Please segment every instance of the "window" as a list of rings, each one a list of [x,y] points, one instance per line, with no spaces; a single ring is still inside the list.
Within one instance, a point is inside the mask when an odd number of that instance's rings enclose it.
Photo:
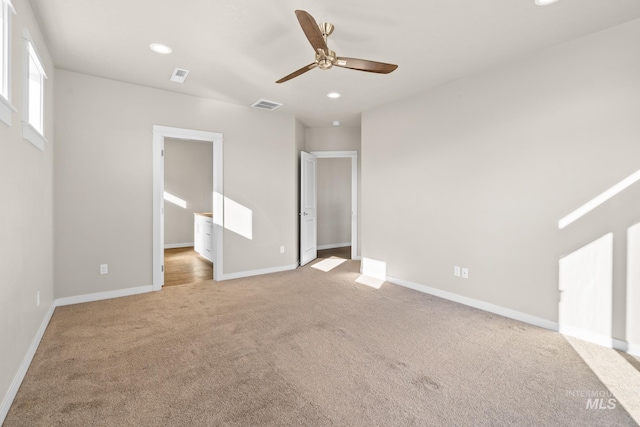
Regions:
[[[23,122],[23,137],[31,142],[37,147],[43,150],[46,142],[44,135],[44,81],[47,77],[33,42],[26,28],[24,31],[25,53],[24,98],[24,111],[26,115]]]
[[[12,112],[16,111],[12,106],[10,100],[10,49],[11,45],[10,41],[11,31],[11,18],[15,11],[10,0],[0,0],[0,121],[10,126]]]

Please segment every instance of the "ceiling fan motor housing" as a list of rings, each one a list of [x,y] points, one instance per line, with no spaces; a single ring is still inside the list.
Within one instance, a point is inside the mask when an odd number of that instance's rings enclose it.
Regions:
[[[334,51],[327,49],[328,53],[325,53],[322,49],[318,49],[318,51],[316,54],[316,63],[320,69],[329,69],[335,64],[337,57]]]

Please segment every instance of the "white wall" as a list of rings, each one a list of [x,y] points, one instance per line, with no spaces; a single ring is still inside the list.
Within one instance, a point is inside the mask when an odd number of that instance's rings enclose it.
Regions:
[[[613,337],[640,343],[640,336],[627,336],[625,324],[626,264],[638,264],[638,259],[626,260],[627,229],[640,221],[640,182],[563,230],[558,229],[558,220],[640,168],[640,56],[636,47],[640,36],[640,21],[635,21],[534,54],[520,60],[362,114],[363,256],[387,262],[387,275],[454,293],[553,321],[558,321],[558,265],[560,258],[609,233],[614,232]],[[453,278],[453,265],[469,267],[470,279]],[[637,302],[630,318],[640,325]]]
[[[0,288],[0,399],[0,425],[3,421],[10,400],[12,382],[21,373],[19,369],[43,321],[48,318],[53,301],[53,171],[55,139],[53,126],[55,71],[52,61],[27,0],[13,0],[17,15],[13,16],[11,52],[11,102],[18,112],[12,115],[12,122],[10,128],[0,121],[0,192],[2,199],[0,213],[0,270],[2,277]],[[23,28],[28,28],[49,79],[45,81],[44,134],[48,141],[44,153],[22,138],[22,121],[26,118],[23,100]],[[40,306],[36,307],[36,293],[40,291]]]
[[[310,151],[360,151],[361,145],[361,129],[358,127],[341,127],[317,128],[305,128],[305,150]]]
[[[317,164],[317,244],[319,248],[331,246],[336,247],[351,245],[351,179],[351,158],[319,158]]]
[[[58,163],[56,169],[56,207],[57,253],[55,274],[56,296],[63,297],[152,285],[152,125],[159,125],[224,133],[224,191],[226,197],[252,212],[252,237],[246,238],[227,229],[224,233],[224,274],[295,266],[296,254],[292,249],[280,255],[279,247],[296,248],[296,231],[295,164],[292,160],[295,144],[295,117],[286,114],[265,111],[128,84],[67,71],[58,70],[56,131]],[[109,275],[98,275],[100,263],[109,263]]]
[[[194,239],[194,212],[212,212],[213,198],[213,144],[209,142],[194,141],[165,138],[164,144],[165,176],[165,191],[185,201],[187,208],[165,201],[165,215],[164,220],[165,246],[177,247],[174,245],[192,246]]]

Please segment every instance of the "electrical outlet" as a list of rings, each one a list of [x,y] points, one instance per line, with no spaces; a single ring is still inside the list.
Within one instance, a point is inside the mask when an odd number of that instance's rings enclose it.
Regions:
[[[453,273],[455,277],[460,277],[461,275],[461,267],[459,266],[454,266],[454,273]]]
[[[37,291],[37,307],[41,306],[40,305],[40,291]]]
[[[469,277],[469,272],[468,268],[462,268],[461,271],[461,277],[465,279],[468,279]]]
[[[108,274],[108,264],[101,264],[100,267],[100,273],[101,275],[106,274]]]
[[[280,252],[282,255],[285,251],[285,247],[284,246],[280,246]]]

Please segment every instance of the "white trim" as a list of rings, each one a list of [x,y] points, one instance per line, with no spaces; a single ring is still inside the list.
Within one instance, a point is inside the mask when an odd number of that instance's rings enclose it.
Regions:
[[[310,154],[314,155],[318,158],[348,158],[357,157],[358,153],[357,151],[311,151]]]
[[[234,273],[226,274],[222,277],[220,279],[216,278],[216,280],[227,280],[236,279],[254,276],[275,273],[293,270],[297,269],[297,265],[290,265],[286,266],[276,267],[271,268],[254,270],[240,272]]]
[[[28,29],[24,27],[23,32],[23,42],[24,46],[23,53],[23,120],[22,136],[38,148],[43,151],[47,141],[44,136],[45,120],[44,116],[45,94],[45,80],[47,77],[43,64]],[[39,99],[40,117],[41,123],[37,123],[43,128],[39,130],[31,123],[32,119],[29,114],[30,108],[30,90],[29,86],[30,78],[30,60],[32,56],[40,74],[41,79]]]
[[[351,205],[352,209],[351,234],[351,260],[358,260],[362,258],[358,255],[358,172],[358,151],[313,151],[309,153],[319,159],[324,158],[351,158]]]
[[[152,141],[153,183],[152,227],[153,231],[152,244],[152,285],[154,290],[160,290],[164,282],[164,253],[163,249],[164,243],[164,231],[162,210],[164,209],[164,168],[163,161],[164,137],[160,132],[156,133],[154,125]]]
[[[11,126],[12,120],[12,113],[17,113],[17,110],[4,96],[0,95],[0,122],[3,122],[6,126]]]
[[[558,331],[558,323],[517,311],[502,307],[456,294],[396,278],[387,276],[387,281],[391,283],[395,284],[452,301],[506,317],[546,329],[554,331]]]
[[[213,146],[213,166],[214,202],[212,207],[214,214],[214,245],[216,249],[215,258],[214,280],[222,280],[217,278],[223,274],[222,256],[223,248],[223,232],[215,227],[217,213],[216,206],[216,192],[223,196],[222,178],[223,166],[223,153],[222,149],[223,137],[221,133],[153,125],[152,149],[153,173],[153,202],[152,206],[153,224],[153,232],[152,245],[153,261],[152,265],[153,271],[153,290],[160,290],[164,283],[164,232],[162,211],[164,207],[164,158],[162,154],[164,147],[164,138],[175,138],[211,142]],[[221,215],[218,221],[222,221]]]
[[[27,122],[23,122],[22,133],[23,139],[25,139],[31,143],[36,147],[42,151],[45,151],[45,146],[47,142],[46,138],[35,129],[31,124]]]
[[[36,50],[34,44],[32,40],[26,37],[24,38],[29,42],[27,46],[29,55],[33,57],[38,60],[34,62],[40,74],[42,75],[43,79],[48,79],[48,78],[41,60],[39,55]],[[25,32],[27,31],[25,28]]]
[[[25,355],[19,368],[14,377],[12,382],[3,399],[0,408],[0,425],[2,425],[6,417],[24,378],[45,332],[56,307],[55,302],[53,303],[45,315],[37,332],[32,341],[30,346]]]
[[[224,270],[223,256],[224,224],[224,165],[223,160],[224,156],[223,149],[223,140],[219,139],[213,142],[213,160],[214,164],[213,171],[213,205],[212,209],[213,217],[213,228],[215,253],[214,254],[214,275],[213,280],[218,281],[223,280]]]
[[[625,341],[612,338],[612,348],[618,350],[625,352],[628,352],[629,346],[629,344]]]
[[[164,244],[164,248],[166,249],[181,248],[194,247],[194,242],[188,242],[186,243],[180,243],[168,244]]]
[[[627,341],[626,345],[627,349],[622,351],[624,351],[628,353],[637,357],[640,357],[640,344],[634,343],[628,343]]]
[[[157,125],[153,125],[153,133],[161,134],[165,138],[185,139],[212,142],[216,139],[222,139],[222,134],[218,133],[188,129],[171,127]]]
[[[56,299],[55,302],[56,307],[104,300],[128,296],[151,292],[153,291],[153,286],[142,286],[140,287],[128,288],[111,291],[80,295]]]
[[[4,77],[5,81],[0,81],[0,87],[6,83],[6,93],[0,93],[0,120],[8,126],[11,126],[12,117],[11,113],[18,110],[11,104],[12,94],[12,21],[12,14],[16,15],[15,9],[10,0],[0,0],[0,7],[7,7],[7,13],[5,22],[6,26],[3,31],[6,31],[4,42],[5,46],[0,47],[2,57],[0,57],[0,67],[7,67],[3,72],[7,71]]]
[[[44,69],[43,62],[40,57],[36,49],[35,44],[26,26],[23,30],[23,39],[27,42],[27,49],[29,49],[29,53],[33,53],[37,61],[36,65],[38,66],[39,70],[43,76],[44,79],[48,79],[48,78]],[[30,55],[25,55],[28,57]]]
[[[17,15],[17,13],[12,3],[12,0],[4,0],[4,1],[10,8],[14,15]]]
[[[600,345],[609,348],[613,348],[614,343],[612,337],[600,334],[584,329],[575,327],[568,325],[559,324],[558,331],[559,333],[577,338],[582,340]]]
[[[333,244],[326,245],[322,245],[317,247],[317,250],[322,250],[339,248],[351,246],[351,242],[347,242],[343,243]]]

